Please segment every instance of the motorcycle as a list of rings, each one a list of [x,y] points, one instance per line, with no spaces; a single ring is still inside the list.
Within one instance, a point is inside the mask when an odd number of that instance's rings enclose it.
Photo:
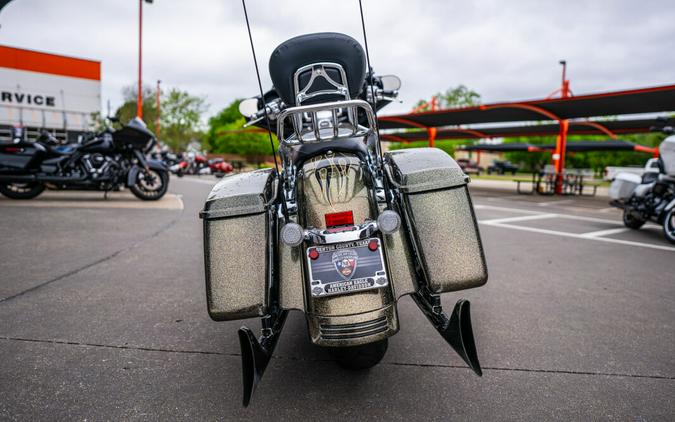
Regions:
[[[184,176],[184,173],[188,165],[187,161],[183,157],[183,153],[173,153],[167,150],[162,150],[161,152],[152,154],[151,157],[156,160],[161,161],[168,169],[170,173],[175,175],[180,178]]]
[[[161,162],[146,159],[145,154],[156,144],[156,140],[141,119],[135,118],[118,130],[108,128],[79,144],[60,146],[46,131],[33,143],[25,139],[20,128],[16,128],[11,142],[0,144],[0,193],[11,199],[32,199],[41,194],[46,188],[55,189],[101,190],[106,192],[127,186],[136,197],[143,200],[159,200],[168,190],[169,176],[168,170]],[[110,121],[117,122],[116,118]]]
[[[239,104],[247,123],[269,130],[274,127],[279,141],[280,168],[257,170],[228,176],[213,187],[199,216],[203,219],[207,306],[210,317],[217,321],[261,317],[261,336],[244,326],[238,332],[242,358],[244,394],[243,403],[246,407],[270,360],[290,309],[305,313],[310,341],[315,345],[328,348],[342,367],[359,370],[374,366],[385,356],[389,338],[399,331],[398,299],[408,294],[439,333],[478,376],[482,374],[472,330],[469,300],[459,300],[449,316],[439,300],[442,293],[477,287],[487,282],[487,269],[479,231],[467,185],[469,179],[450,155],[436,148],[403,149],[382,154],[375,111],[396,99],[401,82],[396,75],[374,76],[360,44],[349,36],[336,33],[320,33],[300,36],[282,43],[272,54],[269,66],[273,89]]]
[[[214,158],[207,161],[208,168],[209,168],[212,174],[219,178],[225,177],[224,175],[233,172],[233,166],[222,158]]]
[[[639,229],[648,221],[652,221],[662,225],[665,238],[671,243],[675,243],[675,137],[672,125],[662,118],[663,126],[652,130],[657,130],[669,135],[659,146],[658,173],[645,173],[642,177],[635,174],[624,172],[617,174],[610,187],[609,194],[612,206],[623,209],[623,224],[630,229]]]

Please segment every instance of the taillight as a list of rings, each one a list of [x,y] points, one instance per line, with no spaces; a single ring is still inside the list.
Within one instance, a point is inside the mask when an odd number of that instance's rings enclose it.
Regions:
[[[332,228],[342,226],[347,226],[354,225],[353,212],[351,211],[343,211],[345,212],[331,213],[325,214],[325,220],[327,228]]]

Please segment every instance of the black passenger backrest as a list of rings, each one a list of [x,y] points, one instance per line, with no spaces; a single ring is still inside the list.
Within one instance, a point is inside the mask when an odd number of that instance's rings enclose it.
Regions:
[[[317,33],[299,36],[286,41],[278,46],[272,53],[269,64],[270,75],[276,90],[283,102],[290,106],[300,105],[296,94],[300,91],[301,103],[305,105],[357,97],[364,85],[366,74],[366,61],[365,54],[360,44],[354,39],[346,35],[337,33]],[[340,85],[347,89],[340,92]],[[296,86],[296,71],[303,69],[298,73]]]

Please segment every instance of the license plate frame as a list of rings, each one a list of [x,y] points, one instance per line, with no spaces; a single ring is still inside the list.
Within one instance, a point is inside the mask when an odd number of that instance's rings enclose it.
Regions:
[[[380,239],[375,237],[367,239],[341,243],[311,246],[305,251],[309,276],[309,289],[312,297],[322,297],[354,293],[387,287],[389,282]],[[369,247],[370,242],[377,242],[377,249],[373,251]],[[312,251],[318,252],[318,258],[312,260]],[[350,263],[353,258],[354,264]]]

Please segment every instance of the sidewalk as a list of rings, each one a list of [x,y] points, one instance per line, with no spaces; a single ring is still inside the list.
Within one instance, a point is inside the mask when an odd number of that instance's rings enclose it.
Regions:
[[[494,180],[478,179],[472,178],[469,185],[471,189],[479,189],[494,190],[509,191],[517,194],[517,187],[516,182],[508,180]],[[608,197],[608,187],[601,186],[597,188],[596,196],[601,197]],[[530,183],[524,181],[521,185],[521,190],[525,192],[530,190]],[[585,192],[592,193],[592,187],[590,186],[585,188]]]

